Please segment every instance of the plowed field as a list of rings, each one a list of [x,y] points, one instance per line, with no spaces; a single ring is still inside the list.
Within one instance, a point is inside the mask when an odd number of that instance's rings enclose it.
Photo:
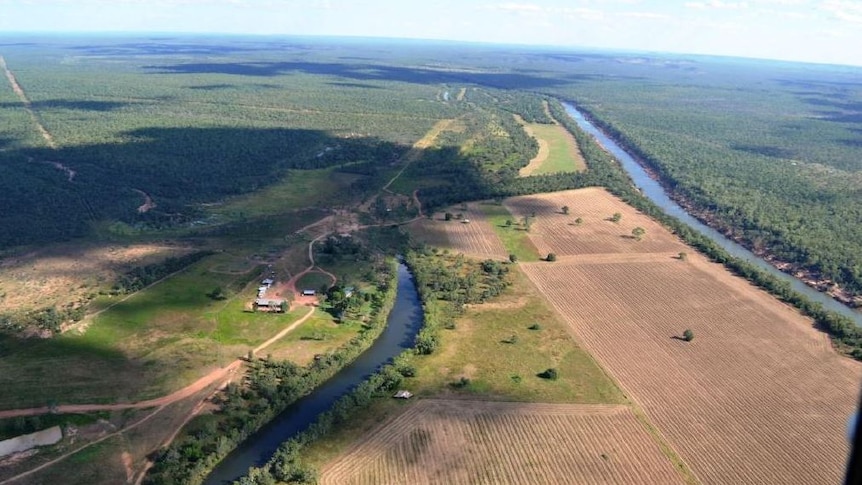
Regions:
[[[609,253],[660,253],[675,254],[688,249],[658,224],[602,189],[590,188],[517,197],[506,200],[504,206],[518,218],[537,214],[530,229],[530,236],[541,254],[554,253],[558,256]],[[641,241],[635,240],[631,231],[636,227],[644,228],[646,232]],[[615,212],[623,215],[619,222],[615,223],[609,220]],[[562,206],[569,206],[569,215],[562,214]],[[578,217],[584,221],[579,225],[574,224]]]
[[[422,400],[393,420],[380,427],[365,440],[323,470],[321,484],[466,484],[661,484],[684,483],[669,460],[626,405],[562,405],[435,400]]]
[[[450,249],[450,250],[481,258],[491,258],[504,259],[508,257],[508,253],[477,204],[468,204],[466,212],[459,207],[448,210],[454,214],[461,213],[468,222],[453,219],[449,221],[439,220],[423,220],[416,223],[414,230],[419,237],[431,244]]]
[[[862,366],[833,352],[825,335],[813,329],[811,321],[722,268],[693,253],[687,261],[672,260],[642,244],[606,245],[603,254],[570,258],[554,263],[521,264],[523,269],[569,323],[581,341],[644,411],[704,484],[787,483],[841,483],[848,451],[845,427],[859,392]],[[633,221],[647,229],[647,237],[662,241],[661,250],[680,247],[671,235],[599,190],[569,192],[537,199],[556,205],[569,204],[573,216],[582,212],[599,216],[615,211],[623,213],[622,222]],[[531,233],[538,245],[561,239],[549,236],[537,222],[538,229]],[[688,327],[696,336],[691,343],[676,338]],[[597,251],[598,242],[586,243],[573,242],[572,246]],[[523,197],[512,204],[517,208],[530,207]],[[579,192],[604,201],[587,201]]]

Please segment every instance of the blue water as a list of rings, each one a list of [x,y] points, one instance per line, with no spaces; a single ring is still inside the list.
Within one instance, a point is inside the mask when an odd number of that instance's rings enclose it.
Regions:
[[[319,414],[327,410],[339,399],[404,350],[412,347],[416,336],[422,325],[423,317],[421,302],[412,276],[403,262],[398,268],[396,301],[387,319],[387,327],[374,344],[353,362],[308,395],[292,404],[272,421],[246,440],[223,460],[206,479],[204,485],[219,485],[232,482],[247,473],[248,468],[266,463],[282,443],[307,428]]]
[[[591,123],[571,104],[563,103],[566,112],[582,129],[591,135],[620,162],[641,192],[670,215],[675,217],[702,234],[710,238],[732,255],[754,264],[765,271],[791,284],[792,288],[812,300],[821,303],[825,308],[849,317],[858,325],[862,327],[862,315],[839,302],[809,286],[792,276],[782,272],[747,249],[713,229],[707,226],[691,215],[669,197],[659,182],[650,177],[641,165],[628,153],[613,140]]]

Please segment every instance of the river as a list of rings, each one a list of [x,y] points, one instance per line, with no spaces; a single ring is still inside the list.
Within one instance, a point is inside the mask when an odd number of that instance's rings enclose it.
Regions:
[[[422,305],[413,278],[404,263],[399,263],[398,268],[396,301],[388,317],[385,330],[372,345],[353,362],[308,395],[295,402],[268,424],[241,444],[223,460],[206,479],[204,485],[220,485],[234,481],[247,473],[249,467],[262,465],[272,456],[281,443],[307,428],[319,414],[329,409],[333,403],[403,351],[413,346],[414,340],[423,323]]]
[[[582,129],[591,135],[618,160],[642,193],[668,214],[680,220],[692,228],[713,240],[729,253],[734,256],[754,264],[773,275],[791,284],[793,289],[812,300],[820,303],[827,309],[851,318],[858,326],[862,326],[862,315],[841,303],[807,285],[798,279],[781,271],[739,244],[704,224],[687,212],[669,197],[659,182],[649,176],[645,170],[635,159],[613,140],[591,123],[571,104],[563,103],[566,112]]]

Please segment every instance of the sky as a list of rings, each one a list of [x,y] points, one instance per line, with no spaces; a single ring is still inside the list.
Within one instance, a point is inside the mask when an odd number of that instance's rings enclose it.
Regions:
[[[453,40],[639,51],[723,55],[862,66],[862,0],[525,0],[519,1],[443,0],[0,0],[0,33],[29,32],[165,32],[359,36]]]

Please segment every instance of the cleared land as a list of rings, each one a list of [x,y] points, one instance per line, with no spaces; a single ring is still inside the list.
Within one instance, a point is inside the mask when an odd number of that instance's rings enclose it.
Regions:
[[[526,123],[516,116],[528,134],[536,139],[539,146],[539,151],[526,167],[520,168],[519,176],[526,176],[565,172],[573,172],[586,170],[586,163],[573,136],[561,126],[557,124]]]
[[[552,232],[538,221],[531,235],[538,245],[554,246],[555,251],[594,253],[590,256],[567,258],[564,262],[523,264],[522,269],[555,306],[587,348],[635,400],[703,483],[840,483],[848,450],[845,431],[846,421],[855,406],[862,370],[859,364],[833,352],[825,335],[813,329],[810,321],[762,291],[694,253],[685,262],[647,252],[675,250],[671,234],[655,225],[646,225],[639,215],[600,190],[587,190],[511,200],[512,207],[567,204],[574,209],[571,218],[580,212],[605,216],[608,208],[623,213],[621,224],[627,220],[647,228],[646,240],[640,243],[607,236],[605,244],[595,233],[587,233],[586,242]],[[677,338],[686,327],[692,329],[696,339],[687,343]],[[613,223],[598,220],[576,230]],[[583,193],[598,200],[589,205]],[[654,249],[646,243],[656,240]]]
[[[582,189],[512,198],[503,202],[507,209],[519,219],[525,216],[535,215],[528,235],[543,256],[552,251],[558,256],[569,256],[591,254],[677,254],[682,251],[693,252],[656,222],[635,210],[603,189],[597,188]],[[641,241],[637,241],[632,235],[632,229],[642,227],[646,232]],[[623,217],[616,223],[609,219],[617,212]],[[562,206],[569,206],[569,215],[563,214]],[[583,219],[581,225],[574,222],[579,218]]]
[[[89,295],[107,287],[123,273],[137,266],[143,266],[160,261],[170,256],[177,257],[192,250],[179,244],[172,245],[145,243],[125,245],[113,244],[103,245],[84,243],[70,243],[63,245],[56,245],[0,260],[0,312],[13,309],[18,310],[32,309],[55,305],[59,307],[81,301],[86,301]]]
[[[321,477],[321,484],[442,483],[459,484],[496,483],[581,483],[585,484],[684,483],[669,461],[626,405],[586,405],[501,403],[455,400],[422,400],[382,427],[324,470]]]
[[[466,205],[466,211],[463,206],[452,207],[447,212],[463,214],[463,220],[453,220],[446,221],[441,217],[430,220],[422,220],[413,225],[411,231],[417,236],[431,244],[468,255],[483,258],[491,258],[506,259],[509,253],[500,241],[482,209],[480,208],[478,203],[471,203]]]

